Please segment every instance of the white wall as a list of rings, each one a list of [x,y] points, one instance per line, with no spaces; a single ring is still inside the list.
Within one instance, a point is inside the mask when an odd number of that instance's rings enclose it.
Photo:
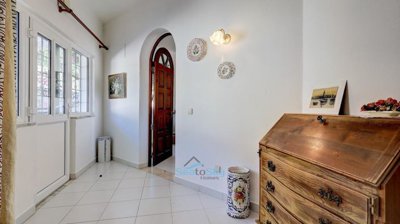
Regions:
[[[303,107],[307,107],[309,103],[308,97],[312,88],[321,85],[333,83],[343,80],[348,80],[348,94],[346,102],[346,113],[354,115],[359,114],[360,109],[363,104],[383,98],[391,97],[400,98],[400,74],[400,0],[387,0],[383,1],[369,0],[304,0],[303,25],[303,59],[304,63],[303,78]]]
[[[140,52],[147,35],[157,28],[163,28],[171,32],[176,44],[176,165],[179,169],[194,155],[209,167],[220,165],[226,168],[232,165],[241,165],[250,168],[253,174],[251,194],[253,202],[258,202],[258,142],[261,138],[284,112],[297,112],[301,111],[302,65],[302,1],[294,0],[254,0],[250,2],[236,0],[206,1],[196,1],[171,0],[167,1],[149,1],[106,24],[104,30],[106,40],[110,45],[110,51],[105,54],[105,74],[128,72],[128,98],[110,102],[105,98],[104,115],[105,133],[118,140],[120,145],[125,145],[124,151],[114,146],[115,154],[133,163],[147,163],[140,155],[139,131],[140,65]],[[201,62],[190,62],[186,56],[186,45],[196,36],[208,40],[208,54]],[[207,38],[218,28],[224,28],[233,38],[230,45],[217,47],[212,45]],[[223,61],[231,61],[236,64],[237,72],[231,80],[220,80],[216,73],[218,65]],[[217,181],[203,181],[196,177],[181,177],[187,180],[222,192],[226,191],[226,182],[224,178]],[[193,116],[188,115],[189,108],[194,108]]]
[[[20,125],[17,130],[16,180],[16,215],[18,222],[22,221],[34,211],[35,204],[46,195],[38,192],[42,187],[47,185],[43,182],[48,182],[57,178],[63,168],[63,164],[54,165],[50,163],[56,161],[60,161],[60,156],[63,152],[65,144],[67,148],[66,162],[69,162],[69,144],[64,142],[70,138],[63,139],[65,131],[70,132],[57,124],[58,125],[40,125],[30,126]],[[98,49],[98,44],[70,15],[60,14],[55,0],[18,0],[17,4],[19,8],[24,10],[24,13],[29,14],[42,19],[54,30],[64,36],[77,47],[89,53],[93,58],[93,90],[94,98],[93,109],[95,116],[87,129],[91,131],[93,136],[98,136],[102,134],[102,98],[103,92],[102,59],[102,50]],[[102,37],[102,24],[95,16],[86,11],[81,11],[78,0],[70,5],[80,17],[98,34]],[[92,154],[91,157],[95,157],[93,146],[90,145],[91,148],[83,149],[88,151]],[[42,150],[55,148],[58,150],[52,150],[53,156]],[[79,129],[76,135],[85,134],[86,129]],[[27,34],[24,29],[21,34],[21,38],[27,38]],[[94,138],[84,140],[94,144]],[[23,73],[19,75],[28,77],[28,74]],[[42,164],[41,160],[46,161],[48,164]],[[52,172],[43,173],[44,169]],[[56,189],[50,188],[49,192]],[[37,164],[43,165],[38,168]],[[26,53],[28,49],[24,49]],[[43,155],[39,155],[42,151]]]

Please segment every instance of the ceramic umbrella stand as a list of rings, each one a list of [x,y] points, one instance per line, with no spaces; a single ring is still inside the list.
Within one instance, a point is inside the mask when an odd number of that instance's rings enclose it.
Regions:
[[[227,214],[234,218],[243,219],[249,217],[250,213],[250,201],[249,196],[250,196],[249,192],[250,186],[250,170],[246,168],[240,167],[229,167],[228,170],[228,176],[227,180],[228,184],[227,209]]]

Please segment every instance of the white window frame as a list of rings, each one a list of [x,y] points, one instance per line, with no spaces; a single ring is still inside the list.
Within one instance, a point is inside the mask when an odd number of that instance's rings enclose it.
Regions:
[[[32,37],[30,43],[30,54],[31,68],[30,77],[31,85],[30,98],[33,121],[37,123],[44,123],[66,121],[69,115],[68,104],[68,100],[70,96],[70,92],[68,90],[69,83],[70,65],[70,61],[68,60],[70,53],[71,46],[67,41],[48,26],[37,19],[31,17],[30,24],[31,33]],[[51,56],[50,77],[51,85],[50,92],[51,90],[50,99],[50,114],[38,114],[37,111],[37,38],[39,34],[45,37],[51,41]],[[56,114],[55,111],[55,54],[56,44],[62,47],[66,50],[65,71],[65,81],[64,86],[65,90],[65,114]]]
[[[68,104],[69,106],[70,117],[75,118],[94,116],[93,113],[93,98],[94,94],[93,81],[93,65],[94,57],[89,53],[83,49],[76,45],[72,44],[70,52],[69,61],[70,75],[68,76],[69,80],[68,92],[70,93],[69,102]],[[78,52],[84,56],[88,58],[88,81],[87,79],[88,85],[88,111],[86,112],[71,112],[72,104],[72,59],[73,61],[72,54],[72,50],[74,50]]]
[[[81,47],[77,45],[70,39],[61,33],[37,16],[32,14],[23,4],[17,4],[17,10],[19,13],[19,75],[18,80],[19,84],[18,95],[19,113],[17,117],[17,126],[33,125],[43,123],[64,121],[71,117],[76,118],[94,116],[93,110],[94,96],[94,78],[93,76],[94,56]],[[36,84],[37,73],[36,69],[37,63],[36,51],[37,39],[37,31],[52,41],[51,81],[55,83],[55,73],[54,66],[55,60],[54,55],[56,43],[66,49],[65,74],[65,115],[56,115],[54,109],[54,98],[51,102],[52,115],[40,115],[36,113],[36,100],[37,82]],[[88,112],[84,113],[70,113],[71,97],[71,89],[72,51],[73,48],[88,58],[89,67],[88,76]],[[54,84],[51,91],[54,92],[51,97],[55,97],[55,88]]]

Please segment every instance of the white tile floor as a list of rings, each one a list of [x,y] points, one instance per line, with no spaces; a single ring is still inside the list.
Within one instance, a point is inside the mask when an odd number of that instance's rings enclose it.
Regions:
[[[59,190],[42,204],[36,213],[24,224],[60,224],[75,223],[98,224],[202,224],[254,224],[258,214],[253,213],[248,219],[242,220],[233,219],[226,215],[224,202],[204,194],[138,169],[128,167],[114,162],[109,163],[96,164],[76,180],[67,183],[65,187]]]
[[[176,157],[172,156],[168,158],[162,162],[156,165],[156,167],[160,169],[165,170],[173,174],[175,173],[175,158]]]

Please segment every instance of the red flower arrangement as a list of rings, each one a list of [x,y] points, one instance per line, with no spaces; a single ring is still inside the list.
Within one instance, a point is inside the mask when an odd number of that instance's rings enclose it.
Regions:
[[[382,100],[382,99],[375,102],[372,102],[362,106],[361,109],[361,111],[395,111],[400,112],[400,102],[397,100],[389,97],[388,99],[384,100]]]

